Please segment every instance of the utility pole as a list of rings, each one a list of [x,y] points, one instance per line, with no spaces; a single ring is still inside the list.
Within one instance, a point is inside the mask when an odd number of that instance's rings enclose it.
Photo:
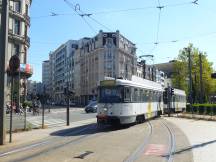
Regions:
[[[43,98],[41,99],[42,103],[42,127],[44,130],[44,118],[45,104],[45,99],[46,101],[45,96],[45,84],[43,87],[43,96],[42,94]]]
[[[5,104],[6,94],[7,81],[6,66],[8,41],[8,15],[9,15],[8,11],[9,1],[7,0],[2,0],[1,20],[0,37],[0,145],[6,144],[5,143],[5,137],[6,133],[5,122],[5,110],[6,102]]]
[[[11,102],[10,117],[10,124],[9,135],[10,133],[9,137],[9,141],[11,144],[12,140],[12,131],[13,119],[12,121],[13,115],[13,104],[15,106],[13,101],[15,100],[13,100],[14,96],[13,98],[14,84],[14,76],[11,76]]]
[[[69,85],[67,81],[67,85],[66,89],[68,90],[66,90],[67,104],[67,113],[66,111],[67,115],[67,126],[71,125],[70,124],[70,123],[69,119],[70,121],[69,117],[69,113],[70,103],[69,90]]]
[[[190,48],[186,48],[186,50],[188,53],[188,63],[189,77],[189,97],[190,109],[192,106],[192,101],[193,103],[192,98],[192,74],[191,69],[192,71],[191,55],[191,49]],[[193,108],[192,110],[192,115],[193,113]]]
[[[203,87],[203,83],[202,70],[202,54],[200,51],[199,55],[199,59],[200,73],[200,103],[203,103],[203,93],[204,95]]]

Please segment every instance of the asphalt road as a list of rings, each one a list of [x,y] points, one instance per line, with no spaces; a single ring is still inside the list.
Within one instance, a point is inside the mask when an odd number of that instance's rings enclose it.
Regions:
[[[49,161],[56,162],[67,162],[72,161],[77,162],[82,161],[91,162],[131,162],[135,161],[158,162],[164,161],[171,162],[193,162],[193,156],[191,150],[186,150],[190,145],[184,133],[175,125],[164,119],[160,118],[155,120],[147,121],[142,124],[119,128],[114,128],[107,126],[97,127],[96,123],[74,128],[52,132],[48,138],[39,140],[27,145],[15,149],[20,151],[8,150],[1,151],[0,156],[0,161],[11,162],[23,162],[27,161],[32,162],[45,162]],[[58,117],[59,113],[56,114]],[[10,154],[6,153],[10,152]]]
[[[45,110],[45,125],[49,127],[66,125],[66,108],[52,108],[49,113],[48,109]],[[70,117],[70,122],[75,122],[84,120],[91,119],[96,117],[96,113],[88,113],[88,114],[84,112],[83,108],[70,108],[70,114],[69,119]],[[31,113],[27,113],[27,128],[29,127],[34,128],[41,127],[42,121],[42,113],[40,110],[40,114],[35,116],[34,117],[31,111]],[[13,114],[13,124],[12,129],[15,130],[19,130],[24,128],[24,114],[21,115],[17,114]],[[10,124],[10,116],[8,113],[6,116],[6,126],[7,130],[9,130]]]

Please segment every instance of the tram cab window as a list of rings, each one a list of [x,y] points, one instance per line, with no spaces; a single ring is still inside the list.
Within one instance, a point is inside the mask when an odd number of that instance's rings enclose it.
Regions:
[[[100,95],[99,102],[104,103],[118,103],[123,101],[124,91],[123,92],[123,87],[104,87],[100,88]]]

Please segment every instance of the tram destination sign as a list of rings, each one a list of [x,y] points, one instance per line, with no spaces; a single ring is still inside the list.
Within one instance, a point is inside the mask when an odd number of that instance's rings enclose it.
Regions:
[[[115,80],[102,80],[104,81],[100,81],[100,86],[115,86],[116,82]]]

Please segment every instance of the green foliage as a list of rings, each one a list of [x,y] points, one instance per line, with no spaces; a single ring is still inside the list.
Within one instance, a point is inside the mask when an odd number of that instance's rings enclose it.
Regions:
[[[187,48],[189,48],[191,52],[192,67],[191,72],[192,70],[192,82],[193,96],[193,100],[195,103],[199,101],[201,94],[202,93],[203,97],[203,99],[205,102],[209,100],[210,95],[215,93],[216,91],[216,80],[215,80],[211,78],[211,73],[213,72],[213,68],[212,65],[214,64],[207,59],[207,54],[204,52],[200,52],[198,48],[193,47],[193,45],[189,44]],[[188,84],[189,82],[188,57],[188,53],[185,49],[181,49],[179,53],[177,60],[174,64],[174,71],[175,71],[172,77],[172,81],[175,88],[184,89],[188,95],[189,88]],[[203,82],[203,90],[205,91],[201,92],[200,91],[200,65],[199,67],[200,62],[199,57],[199,53],[203,54],[202,55],[202,68],[203,74],[202,72]]]
[[[32,107],[32,102],[30,101],[24,101],[22,105],[24,108],[28,107]]]
[[[189,107],[191,106],[187,105],[186,112],[191,113],[193,112],[194,114],[207,115],[216,115],[216,104],[206,103],[204,104],[193,104],[191,108]]]

